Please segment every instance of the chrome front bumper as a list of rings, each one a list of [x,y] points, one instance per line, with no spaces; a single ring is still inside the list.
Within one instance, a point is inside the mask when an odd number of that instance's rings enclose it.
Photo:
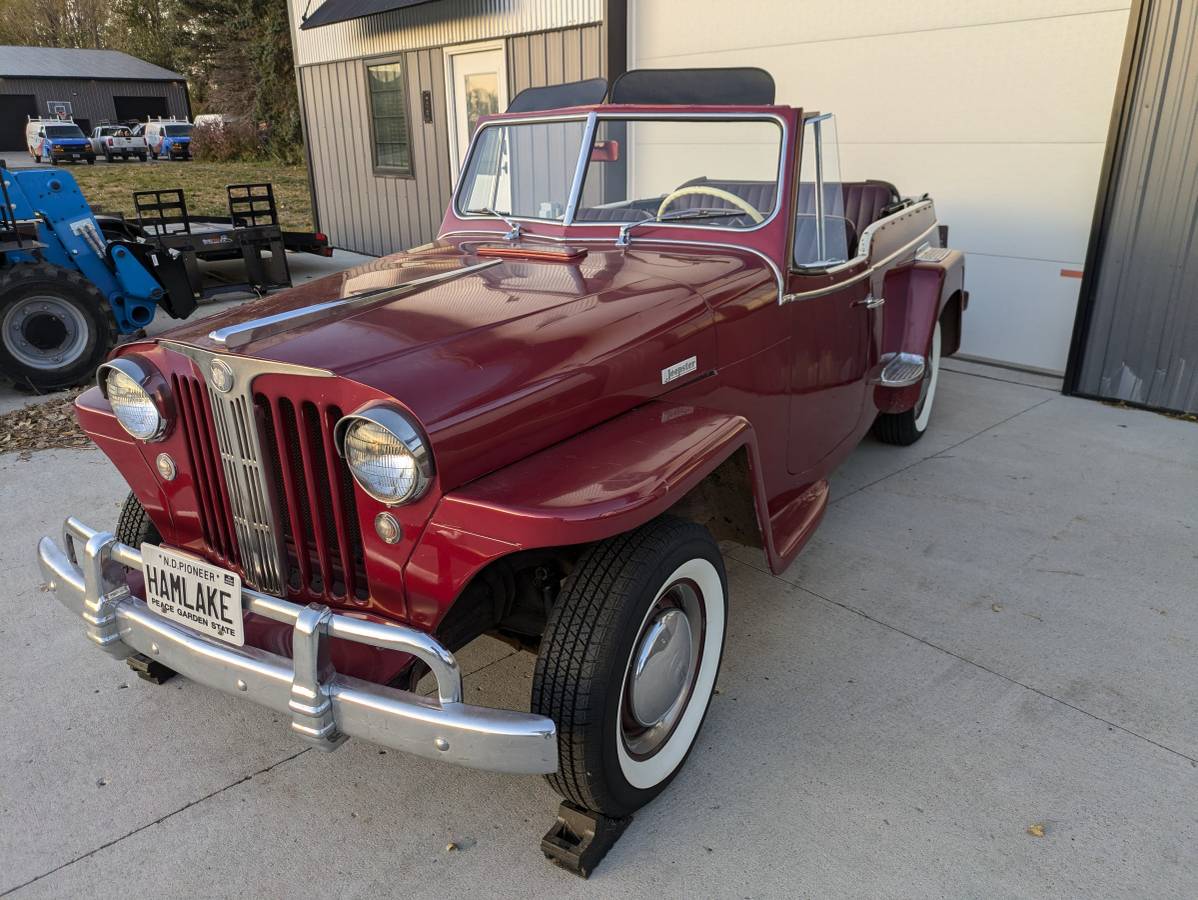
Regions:
[[[140,550],[118,542],[112,534],[93,530],[72,517],[64,523],[64,549],[47,536],[39,542],[38,555],[42,573],[62,604],[83,618],[90,640],[118,659],[138,652],[197,682],[245,698],[290,716],[292,731],[321,750],[333,750],[351,735],[377,744],[470,767],[517,774],[542,774],[557,771],[556,726],[551,719],[531,714],[463,704],[461,674],[454,656],[429,635],[411,628],[350,618],[321,605],[301,606],[249,589],[243,589],[243,609],[293,627],[293,659],[248,646],[237,648],[205,638],[156,615],[127,586],[124,569],[142,569]],[[437,680],[437,700],[338,674],[328,662],[327,636],[410,653],[427,664]]]

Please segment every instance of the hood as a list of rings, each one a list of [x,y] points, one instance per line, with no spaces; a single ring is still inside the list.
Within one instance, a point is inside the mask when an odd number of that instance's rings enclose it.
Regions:
[[[209,335],[215,331],[303,309],[307,318],[293,318],[231,351],[260,358],[326,369],[394,398],[412,411],[429,435],[444,490],[510,463],[710,372],[717,366],[714,300],[752,290],[776,292],[774,274],[759,256],[738,250],[615,248],[607,244],[574,261],[485,257],[477,243],[442,243],[381,259],[175,330],[162,337],[211,350],[229,349]]]

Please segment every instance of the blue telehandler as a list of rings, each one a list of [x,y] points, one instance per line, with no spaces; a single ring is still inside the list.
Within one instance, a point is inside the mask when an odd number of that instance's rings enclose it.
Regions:
[[[0,160],[0,345],[0,374],[22,387],[42,392],[68,387],[89,379],[123,334],[138,332],[152,321],[159,307],[175,318],[186,318],[196,308],[197,296],[178,253],[143,241],[112,239],[104,234],[72,175],[60,169],[11,170]]]

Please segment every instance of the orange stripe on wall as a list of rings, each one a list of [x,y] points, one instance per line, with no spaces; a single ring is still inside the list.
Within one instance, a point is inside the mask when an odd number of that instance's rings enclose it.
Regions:
[[[1060,276],[1066,278],[1072,278],[1081,279],[1083,276],[1083,271],[1076,269],[1060,269]]]

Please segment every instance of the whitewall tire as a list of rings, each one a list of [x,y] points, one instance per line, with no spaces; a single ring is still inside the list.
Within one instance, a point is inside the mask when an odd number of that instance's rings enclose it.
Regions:
[[[557,791],[577,805],[611,816],[626,816],[654,798],[674,779],[694,746],[714,691],[723,649],[727,617],[726,575],[718,546],[706,528],[667,516],[589,548],[565,583],[547,624],[534,674],[532,711],[554,718],[558,728],[560,770],[548,778]]]

